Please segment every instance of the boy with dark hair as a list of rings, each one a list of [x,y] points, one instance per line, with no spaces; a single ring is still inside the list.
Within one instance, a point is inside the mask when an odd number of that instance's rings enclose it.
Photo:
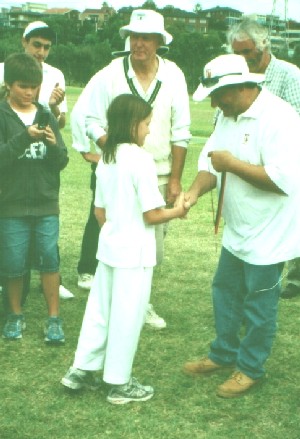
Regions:
[[[64,342],[64,335],[61,321],[58,315],[59,293],[59,259],[57,247],[59,224],[58,216],[59,212],[58,200],[60,172],[68,163],[67,150],[62,139],[55,117],[49,112],[49,121],[43,128],[38,125],[41,115],[46,110],[39,104],[35,103],[38,91],[42,82],[42,69],[36,59],[30,55],[24,53],[9,55],[4,64],[4,78],[7,97],[0,104],[0,276],[6,279],[8,302],[10,311],[3,332],[3,337],[7,339],[18,339],[22,337],[22,331],[25,327],[25,322],[21,307],[21,301],[23,285],[23,276],[30,270],[28,256],[32,240],[35,252],[34,268],[40,270],[43,289],[48,309],[49,317],[45,326],[45,341],[52,343]]]

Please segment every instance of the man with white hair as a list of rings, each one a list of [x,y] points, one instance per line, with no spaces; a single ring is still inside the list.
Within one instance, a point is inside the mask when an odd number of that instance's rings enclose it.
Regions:
[[[133,10],[129,25],[121,27],[120,32],[121,37],[125,39],[129,37],[129,53],[112,61],[109,65],[94,75],[83,91],[74,107],[71,116],[73,147],[82,154],[85,159],[95,167],[106,139],[107,120],[106,115],[107,109],[111,101],[118,95],[124,93],[131,93],[140,96],[151,104],[153,108],[153,116],[150,127],[150,133],[146,138],[144,148],[153,155],[156,165],[160,190],[168,203],[173,203],[181,190],[180,182],[185,160],[186,150],[190,136],[189,127],[190,123],[189,100],[186,83],[183,73],[176,64],[159,56],[158,51],[167,49],[161,47],[171,43],[172,37],[164,28],[164,20],[162,15],[152,10]],[[164,319],[157,315],[150,303],[145,322],[155,329],[163,329],[166,325]],[[166,230],[163,224],[156,226],[157,264],[161,264],[163,257],[163,240]],[[96,248],[89,249],[85,242],[89,240],[84,238],[82,243],[81,260],[84,253],[90,251],[90,258],[94,259],[94,270],[96,266]],[[81,282],[80,274],[84,273],[82,260],[78,265],[79,280],[78,285],[84,288],[86,284]],[[89,234],[88,229],[92,231],[95,219],[90,216],[84,235]],[[96,144],[96,153],[91,153],[89,143],[86,139],[86,135]]]
[[[226,398],[233,398],[242,395],[258,382],[264,376],[264,364],[270,353],[276,330],[277,307],[280,294],[280,280],[284,262],[300,256],[300,189],[298,181],[300,170],[300,117],[292,106],[260,86],[264,79],[264,75],[250,72],[244,57],[229,53],[216,58],[205,66],[202,80],[193,97],[199,101],[210,95],[212,108],[219,107],[221,111],[214,131],[200,154],[198,165],[198,174],[185,197],[193,206],[199,197],[225,181],[223,215],[225,222],[220,260],[212,284],[212,291],[216,330],[216,339],[211,343],[208,357],[184,364],[184,372],[193,375],[200,375],[226,368],[235,368],[233,375],[217,388],[217,395]],[[240,329],[245,322],[245,336],[240,339]]]
[[[297,66],[282,60],[277,59],[271,52],[268,30],[254,20],[248,18],[232,26],[227,33],[227,37],[229,49],[235,53],[244,56],[251,72],[256,73],[264,73],[265,77],[264,86],[273,93],[291,104],[300,115],[300,70]],[[285,290],[281,293],[281,297],[287,299],[300,295],[300,260],[298,258],[288,262],[288,272]]]

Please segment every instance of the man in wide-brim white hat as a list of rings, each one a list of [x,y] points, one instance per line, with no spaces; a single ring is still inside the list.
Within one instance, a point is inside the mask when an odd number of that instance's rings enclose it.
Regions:
[[[216,338],[211,344],[208,356],[200,360],[186,363],[183,370],[188,374],[199,375],[231,367],[235,369],[233,375],[216,389],[217,395],[226,398],[234,398],[242,395],[259,382],[265,373],[264,364],[269,356],[276,331],[276,317],[280,292],[280,279],[284,262],[300,255],[300,188],[299,184],[300,162],[300,117],[292,106],[260,86],[264,76],[250,73],[245,60],[241,55],[221,55],[206,65],[201,83],[193,96],[196,101],[210,96],[212,107],[221,109],[214,131],[201,152],[198,164],[198,174],[185,197],[193,206],[198,198],[223,182],[223,216],[225,221],[221,254],[217,270],[213,280],[212,289],[216,331]],[[245,335],[240,339],[240,328],[245,323]]]
[[[132,12],[129,24],[121,27],[120,34],[123,39],[129,37],[130,53],[123,57],[118,57],[93,77],[83,91],[73,110],[71,118],[74,147],[81,152],[87,161],[97,162],[101,148],[106,142],[107,110],[114,97],[124,93],[138,95],[148,102],[153,108],[150,130],[150,134],[146,137],[144,147],[154,158],[157,172],[159,189],[168,203],[173,203],[181,191],[181,177],[184,165],[187,145],[190,138],[189,126],[190,122],[189,99],[186,82],[183,73],[176,64],[159,56],[157,52],[160,47],[170,44],[173,37],[165,30],[163,16],[156,11],[139,9]],[[128,327],[126,331],[117,331],[116,343],[112,343],[111,358],[101,359],[99,344],[103,338],[103,329],[100,321],[94,321],[92,316],[85,314],[84,321],[93,333],[93,337],[80,337],[73,366],[82,371],[104,369],[103,379],[110,384],[125,384],[131,380],[128,375],[129,365],[133,358],[123,358],[121,354],[126,346],[139,338],[134,337],[129,340],[126,334],[138,334],[141,328],[135,326],[135,319],[128,312],[123,316]],[[157,330],[166,327],[164,319],[158,316],[150,304],[145,312],[146,323]],[[162,224],[156,226],[156,262],[161,264],[163,257],[163,242],[165,230]],[[71,373],[66,375],[62,381],[67,387],[82,386],[82,374]],[[84,132],[98,146],[98,154],[91,154],[89,144],[85,141]],[[136,389],[142,401],[147,392],[146,387],[141,386]],[[94,302],[92,308],[99,310],[99,295],[88,298]],[[141,245],[133,235],[130,239],[133,247]],[[100,256],[102,250],[100,246],[97,252]],[[132,346],[131,352],[135,352],[136,346]],[[139,258],[144,254],[141,250]],[[128,259],[128,264],[133,262]]]

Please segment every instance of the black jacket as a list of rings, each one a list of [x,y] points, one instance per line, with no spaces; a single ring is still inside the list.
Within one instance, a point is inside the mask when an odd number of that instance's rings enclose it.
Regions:
[[[49,124],[57,138],[57,145],[48,145],[41,141],[32,141],[24,124],[6,101],[1,101],[0,106],[0,217],[41,216],[59,214],[59,198],[60,172],[68,163],[67,149],[60,134],[57,122],[51,113]],[[37,104],[35,123],[42,109],[41,104]]]

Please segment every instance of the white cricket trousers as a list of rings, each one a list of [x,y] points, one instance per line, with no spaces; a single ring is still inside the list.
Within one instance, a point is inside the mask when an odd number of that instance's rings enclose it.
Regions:
[[[79,369],[92,371],[103,370],[103,380],[108,383],[119,385],[127,383],[131,376],[132,365],[137,348],[141,330],[145,320],[146,311],[150,296],[153,268],[149,267],[127,268],[117,268],[106,265],[99,261],[85,311],[73,366]]]

